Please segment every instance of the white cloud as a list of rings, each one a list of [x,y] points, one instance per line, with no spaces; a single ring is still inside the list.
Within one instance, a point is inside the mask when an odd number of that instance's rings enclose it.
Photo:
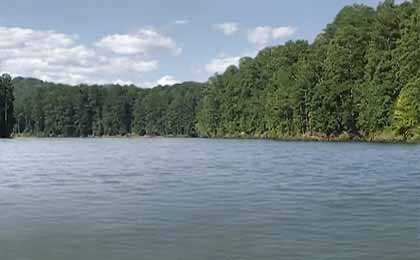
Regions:
[[[218,30],[223,32],[225,35],[230,36],[235,34],[239,31],[239,27],[238,24],[234,23],[223,23],[221,24],[217,24],[213,25],[214,28]]]
[[[256,28],[248,32],[248,40],[253,43],[260,45],[264,45],[268,43],[269,42],[271,38],[271,34],[272,30],[271,27],[267,27],[259,26],[261,27],[256,27]]]
[[[173,85],[181,82],[177,81],[174,77],[170,75],[167,75],[163,77],[158,80],[157,79],[156,85],[166,86],[169,85]]]
[[[178,25],[186,25],[190,23],[190,21],[188,20],[175,20],[173,23],[173,24]]]
[[[54,32],[55,31],[34,31],[30,29],[20,28],[14,28],[0,27],[0,48],[4,49],[6,48],[23,47],[27,46],[38,47],[50,48],[52,47],[56,48],[58,47],[65,48],[74,45],[77,36],[71,36]]]
[[[248,32],[248,41],[255,44],[262,46],[267,44],[273,40],[282,39],[289,37],[295,34],[296,32],[296,28],[288,26],[278,27],[263,26],[259,26]]]
[[[124,56],[122,57],[105,55],[99,54],[96,50],[77,43],[77,36],[68,35],[51,31],[38,31],[30,29],[18,28],[0,27],[0,71],[9,73],[15,76],[26,76],[39,78],[43,80],[70,84],[89,83],[87,84],[99,83],[97,84],[115,82],[121,78],[135,80],[143,73],[154,71],[159,68],[159,64],[157,60],[146,60],[133,56]]]
[[[168,50],[176,54],[180,54],[182,51],[182,49],[178,47],[175,41],[169,37],[163,35],[152,29],[142,29],[134,34],[115,34],[104,37],[97,42],[96,46],[109,50],[117,54],[129,55],[130,54],[147,54],[153,51]]]
[[[281,27],[273,28],[272,31],[272,35],[274,39],[279,39],[292,36],[293,35],[296,33],[296,29],[292,27],[284,26],[285,27]]]
[[[220,56],[211,60],[205,67],[207,72],[211,74],[219,73],[223,73],[230,65],[234,65],[238,66],[239,65],[239,61],[241,57],[237,56],[230,57],[224,55],[220,55]]]
[[[127,81],[119,79],[117,79],[113,84],[124,86],[127,86],[135,84],[131,81]]]

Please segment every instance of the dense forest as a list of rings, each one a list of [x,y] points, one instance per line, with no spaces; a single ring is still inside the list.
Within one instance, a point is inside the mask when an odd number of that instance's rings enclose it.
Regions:
[[[240,60],[239,66],[231,66],[222,74],[216,74],[203,84],[189,82],[172,86],[161,86],[151,89],[141,89],[134,86],[68,86],[43,82],[35,79],[16,78],[11,82],[15,89],[14,112],[14,133],[41,136],[68,136],[163,135],[218,137],[295,138],[316,139],[412,140],[420,140],[420,0],[397,4],[392,0],[386,0],[375,9],[364,5],[354,5],[343,8],[332,23],[311,43],[301,40],[288,42],[283,45],[265,48],[254,58],[245,57]],[[3,100],[11,100],[9,79],[5,75],[2,79],[1,91],[7,98],[0,96],[1,134],[6,136],[8,127],[13,121],[9,112],[14,109]]]
[[[14,78],[13,83],[16,95],[15,104],[15,133],[20,135],[77,137],[98,136],[122,136],[131,134],[142,135],[160,135],[197,136],[196,125],[196,116],[202,93],[203,84],[190,82],[167,87],[158,87],[151,89],[143,89],[132,86],[111,85],[107,86],[70,86],[43,82],[35,79]]]
[[[354,138],[374,139],[419,138],[420,98],[420,1],[416,0],[397,5],[391,0],[386,0],[375,9],[364,5],[354,5],[345,7],[317,38],[311,45],[305,41],[288,42],[284,45],[265,49],[260,52],[255,59],[243,58],[240,63],[239,68],[232,66],[222,75],[217,75],[209,80],[207,92],[199,116],[199,133],[210,136],[235,136],[239,135],[276,138],[287,137]]]

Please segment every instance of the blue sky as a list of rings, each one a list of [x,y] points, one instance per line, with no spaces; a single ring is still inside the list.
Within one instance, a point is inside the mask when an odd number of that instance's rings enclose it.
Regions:
[[[152,1],[132,0],[74,0],[70,1],[58,0],[1,0],[0,5],[0,71],[16,75],[35,77],[45,80],[72,84],[85,83],[132,83],[144,87],[190,80],[203,81],[216,72],[222,72],[227,65],[237,63],[240,56],[251,56],[264,47],[282,43],[288,40],[303,39],[311,41],[328,23],[332,21],[339,10],[346,5],[354,3],[363,3],[375,7],[380,0],[330,0],[326,1],[300,0],[289,1],[269,0],[250,1],[246,0],[176,0],[156,0]]]

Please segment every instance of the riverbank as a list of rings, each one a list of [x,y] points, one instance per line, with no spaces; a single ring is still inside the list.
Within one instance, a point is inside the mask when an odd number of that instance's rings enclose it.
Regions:
[[[274,132],[269,132],[258,134],[251,134],[251,135],[244,133],[229,135],[220,135],[206,136],[205,138],[235,139],[261,139],[285,141],[320,142],[350,142],[373,143],[399,143],[416,144],[420,143],[420,131],[413,131],[405,136],[401,135],[397,135],[394,130],[388,129],[383,131],[370,134],[371,135],[356,134],[352,134],[345,132],[338,135],[328,135],[321,133],[309,133],[294,135],[285,135]]]
[[[216,136],[210,137],[213,138],[241,139],[263,139],[284,141],[321,142],[353,142],[376,143],[420,143],[420,139],[416,137],[406,138],[402,136],[398,136],[393,134],[389,132],[385,132],[367,136],[357,135],[353,135],[345,133],[335,136],[332,135],[330,136],[323,134],[313,134],[291,135],[274,135],[276,134],[247,135],[243,134],[239,135]]]
[[[41,136],[22,134],[12,136],[12,138],[22,139],[29,138],[105,138],[103,139],[112,138],[142,138],[146,139],[161,138],[191,138],[214,139],[239,139],[268,140],[290,142],[343,142],[378,143],[386,143],[393,144],[391,143],[406,144],[420,144],[420,138],[417,136],[408,137],[398,136],[389,131],[384,132],[378,133],[369,136],[353,135],[346,133],[336,136],[328,136],[324,134],[319,134],[289,135],[260,134],[250,135],[245,134],[229,135],[200,136],[170,135],[159,136],[149,135],[144,135],[144,136],[133,134],[109,136],[110,135],[98,136],[86,136],[88,137],[74,136],[70,137],[66,136]]]

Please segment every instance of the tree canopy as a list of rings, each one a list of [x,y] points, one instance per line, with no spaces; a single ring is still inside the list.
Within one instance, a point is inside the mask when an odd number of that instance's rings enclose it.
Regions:
[[[203,100],[202,109],[199,114],[199,129],[205,136],[242,136],[283,138],[288,137],[319,136],[326,138],[334,138],[344,135],[350,138],[372,138],[390,129],[396,130],[396,137],[418,127],[419,123],[414,118],[417,112],[415,106],[420,103],[420,99],[414,93],[419,83],[417,79],[420,75],[420,15],[420,1],[405,2],[399,5],[391,0],[386,0],[375,9],[364,5],[345,6],[312,44],[304,41],[291,41],[279,46],[265,48],[254,59],[246,58],[246,66],[242,62],[238,68],[228,68],[223,74],[217,75],[208,82],[207,95]],[[413,117],[407,121],[403,117]]]

